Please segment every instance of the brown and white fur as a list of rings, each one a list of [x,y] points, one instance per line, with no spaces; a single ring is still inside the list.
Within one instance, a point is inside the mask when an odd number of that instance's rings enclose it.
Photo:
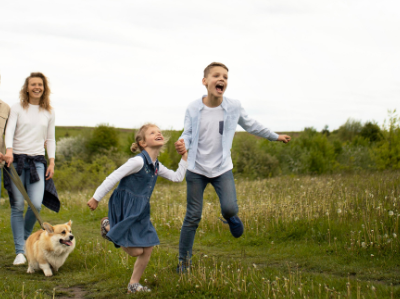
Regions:
[[[53,276],[52,268],[56,272],[64,263],[68,256],[73,250],[75,247],[75,240],[71,230],[72,221],[71,220],[67,223],[53,226],[46,222],[42,223],[45,230],[40,230],[34,233],[26,240],[25,247],[25,252],[29,265],[27,273],[33,273],[37,270],[42,269],[46,277],[47,276]]]

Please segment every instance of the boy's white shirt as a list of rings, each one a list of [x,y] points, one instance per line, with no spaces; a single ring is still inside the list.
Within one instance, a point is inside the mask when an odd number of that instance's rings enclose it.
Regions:
[[[234,164],[229,163],[220,168],[223,154],[222,143],[223,126],[224,116],[224,111],[221,106],[212,108],[205,106],[200,116],[199,133],[199,139],[196,158],[195,167],[191,172],[203,175],[209,177],[216,177],[232,169]]]
[[[134,157],[129,159],[126,163],[121,166],[107,177],[103,182],[97,189],[93,197],[96,201],[100,201],[115,185],[118,182],[123,178],[129,175],[139,172],[143,168],[144,164],[143,158],[139,156]],[[176,182],[182,182],[186,172],[187,166],[187,161],[181,160],[179,166],[176,172],[167,168],[159,162],[159,166],[158,175],[171,181]]]
[[[255,135],[275,142],[278,138],[280,136],[257,121],[249,117],[241,105],[240,101],[224,97],[221,106],[224,111],[224,125],[222,139],[222,159],[217,171],[221,171],[228,168],[228,165],[232,165],[231,152],[232,143],[237,125],[239,125],[248,132]],[[184,125],[184,131],[178,139],[184,139],[185,145],[189,151],[188,158],[188,170],[192,172],[196,171],[197,149],[199,145],[199,130],[200,118],[205,106],[202,99],[207,95],[204,95],[203,97],[189,104],[186,110]],[[209,173],[208,177],[213,177]]]

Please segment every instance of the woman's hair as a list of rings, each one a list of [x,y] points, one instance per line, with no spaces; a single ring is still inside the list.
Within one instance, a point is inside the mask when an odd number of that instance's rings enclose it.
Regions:
[[[136,143],[132,143],[131,148],[130,148],[133,153],[137,152],[139,149],[139,151],[143,151],[144,149],[140,144],[139,142],[142,141],[146,141],[145,138],[145,134],[149,128],[154,127],[158,127],[158,126],[152,123],[148,123],[141,126],[141,127],[137,132],[135,138]],[[168,142],[169,138],[164,136],[164,145],[161,150],[162,151],[167,142]]]
[[[39,72],[32,72],[29,77],[26,78],[24,84],[21,89],[20,94],[20,101],[21,105],[24,109],[28,107],[29,101],[28,89],[29,79],[34,78],[41,78],[43,81],[43,87],[44,89],[43,94],[40,100],[39,105],[41,109],[45,109],[50,113],[52,108],[50,104],[50,93],[51,93],[48,82],[47,78],[41,73]]]

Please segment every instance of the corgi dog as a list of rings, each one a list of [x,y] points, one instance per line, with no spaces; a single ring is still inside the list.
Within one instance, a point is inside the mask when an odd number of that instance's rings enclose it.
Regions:
[[[71,220],[67,223],[53,226],[46,222],[43,223],[44,230],[39,230],[28,237],[25,244],[25,251],[29,266],[27,272],[28,273],[33,273],[37,270],[42,269],[46,277],[47,276],[53,276],[52,268],[56,272],[64,263],[69,254],[74,250],[76,241],[71,230],[72,221]]]

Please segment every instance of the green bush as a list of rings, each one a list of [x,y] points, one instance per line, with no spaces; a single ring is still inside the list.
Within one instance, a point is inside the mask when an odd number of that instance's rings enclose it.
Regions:
[[[119,139],[119,135],[118,130],[112,127],[107,124],[101,124],[96,127],[93,131],[90,138],[87,141],[86,147],[89,154],[92,155],[98,154],[102,154],[106,151],[112,150],[113,151],[118,151]]]

